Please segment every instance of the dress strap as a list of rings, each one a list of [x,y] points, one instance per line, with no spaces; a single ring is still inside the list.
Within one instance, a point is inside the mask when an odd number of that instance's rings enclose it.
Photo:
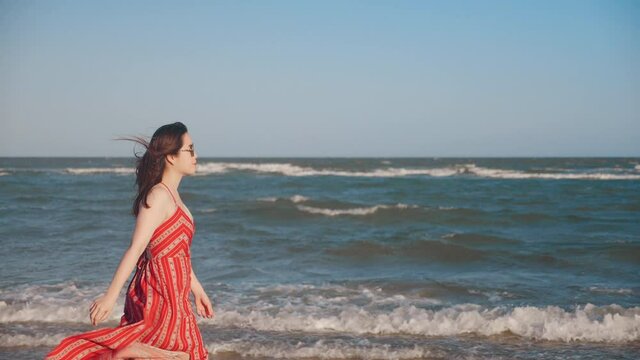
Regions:
[[[161,184],[168,190],[170,194],[173,199],[175,205],[177,205],[177,203],[174,196],[173,195],[171,191],[164,183],[160,182],[160,184]]]

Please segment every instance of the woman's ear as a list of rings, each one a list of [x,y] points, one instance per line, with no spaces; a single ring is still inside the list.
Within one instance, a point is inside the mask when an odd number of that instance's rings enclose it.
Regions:
[[[174,156],[170,155],[166,155],[165,158],[169,164],[173,166],[175,164],[171,161],[173,160],[174,162],[175,160]]]

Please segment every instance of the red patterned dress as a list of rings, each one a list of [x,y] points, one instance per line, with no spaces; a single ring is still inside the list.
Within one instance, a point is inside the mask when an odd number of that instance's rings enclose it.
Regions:
[[[46,356],[44,360],[55,360],[108,359],[113,354],[137,341],[147,345],[167,350],[187,352],[192,360],[208,359],[208,353],[204,345],[189,299],[191,276],[190,246],[195,229],[194,223],[171,194],[177,208],[172,216],[156,228],[144,253],[140,256],[134,276],[128,287],[124,312],[118,327],[99,329],[67,337]]]

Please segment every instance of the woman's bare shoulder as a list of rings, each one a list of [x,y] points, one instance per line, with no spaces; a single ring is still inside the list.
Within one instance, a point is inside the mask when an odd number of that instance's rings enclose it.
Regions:
[[[147,203],[150,207],[147,211],[153,209],[154,212],[158,212],[164,214],[169,213],[171,209],[173,203],[170,195],[166,189],[164,189],[162,185],[158,184],[151,188],[147,196]]]

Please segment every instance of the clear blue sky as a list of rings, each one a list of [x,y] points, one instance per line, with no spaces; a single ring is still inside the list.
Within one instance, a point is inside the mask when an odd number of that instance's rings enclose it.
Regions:
[[[131,143],[110,140],[119,135],[150,135],[162,124],[182,120],[188,127],[201,156],[640,156],[640,1],[261,1],[0,1],[0,156],[132,156]]]

